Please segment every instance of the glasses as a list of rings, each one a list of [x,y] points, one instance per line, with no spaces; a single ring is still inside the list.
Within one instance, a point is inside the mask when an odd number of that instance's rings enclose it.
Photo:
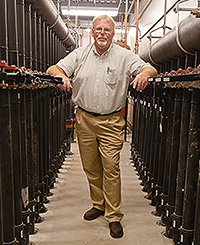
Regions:
[[[98,27],[93,30],[98,34],[100,34],[103,30],[105,34],[109,34],[114,30],[109,28],[104,28]]]

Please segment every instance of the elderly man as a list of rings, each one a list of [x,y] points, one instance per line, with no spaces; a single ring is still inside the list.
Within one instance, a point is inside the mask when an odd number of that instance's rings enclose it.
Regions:
[[[76,49],[58,63],[47,70],[47,74],[62,77],[64,84],[60,87],[65,90],[72,90],[72,98],[74,102],[78,107],[76,115],[76,125],[78,141],[83,168],[89,182],[90,192],[93,207],[84,214],[84,220],[92,220],[103,214],[109,224],[110,234],[113,238],[119,238],[123,236],[123,229],[120,222],[124,215],[121,210],[121,196],[120,159],[120,154],[123,144],[123,133],[125,124],[120,110],[124,107],[131,76],[134,74],[135,78],[132,83],[133,87],[139,91],[144,89],[148,85],[147,78],[157,75],[157,71],[151,66],[140,59],[137,55],[130,51],[120,47],[112,42],[115,32],[115,23],[113,19],[106,15],[94,17],[93,23],[92,34],[95,43]],[[73,74],[73,83],[71,84],[69,79]]]

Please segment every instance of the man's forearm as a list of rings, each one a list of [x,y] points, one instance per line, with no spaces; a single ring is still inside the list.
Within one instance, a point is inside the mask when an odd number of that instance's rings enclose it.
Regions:
[[[150,66],[146,66],[141,70],[140,74],[145,75],[148,77],[153,77],[157,76],[157,71],[154,67]]]
[[[55,77],[61,77],[63,80],[63,85],[59,86],[61,89],[69,91],[72,88],[71,85],[69,78],[68,78],[63,70],[58,66],[56,65],[52,65],[54,66],[49,67],[46,72],[46,74],[51,75],[53,75]]]

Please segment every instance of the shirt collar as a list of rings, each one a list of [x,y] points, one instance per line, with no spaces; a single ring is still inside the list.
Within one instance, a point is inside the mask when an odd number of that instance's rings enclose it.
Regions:
[[[110,51],[113,46],[113,43],[111,43],[111,44],[107,51],[101,55],[102,56],[107,55]],[[96,49],[94,42],[93,45],[93,51],[96,55],[100,56],[98,53]]]

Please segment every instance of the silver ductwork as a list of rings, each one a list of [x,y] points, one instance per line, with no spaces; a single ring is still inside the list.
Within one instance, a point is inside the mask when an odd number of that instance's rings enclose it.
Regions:
[[[146,61],[151,63],[153,65],[159,65],[170,60],[176,59],[178,57],[183,57],[187,54],[191,55],[195,55],[195,51],[200,50],[200,18],[191,15],[186,18],[176,27],[171,30],[164,36],[157,41],[150,47],[146,50],[140,54],[140,57]]]
[[[37,11],[38,15],[41,15],[43,20],[46,21],[47,25],[49,25],[49,28],[53,28],[52,29],[60,39],[62,42],[68,46],[74,46],[75,48],[75,41],[71,35],[68,28],[66,26],[59,13],[52,0],[29,0],[26,2],[30,2],[32,4],[32,8]]]

